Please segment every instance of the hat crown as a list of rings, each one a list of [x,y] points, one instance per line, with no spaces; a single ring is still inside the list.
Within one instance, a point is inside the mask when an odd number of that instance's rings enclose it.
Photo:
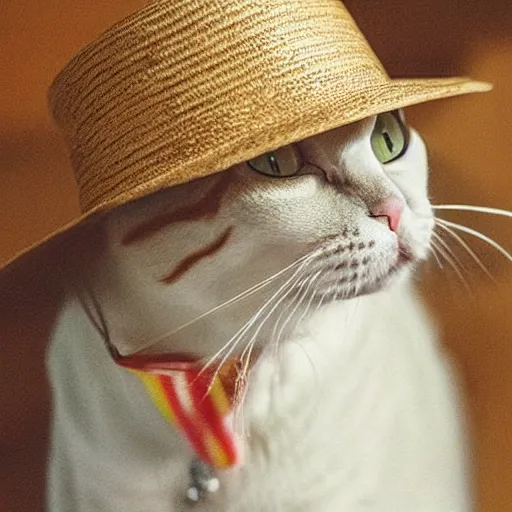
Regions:
[[[148,193],[148,187],[170,186],[212,173],[271,149],[283,142],[283,132],[291,141],[309,123],[318,122],[329,113],[329,99],[336,90],[336,102],[345,106],[348,122],[365,101],[365,91],[390,79],[342,3],[336,0],[162,0],[153,3],[110,29],[75,56],[54,81],[50,91],[50,103],[54,116],[67,138],[84,212],[121,203]]]

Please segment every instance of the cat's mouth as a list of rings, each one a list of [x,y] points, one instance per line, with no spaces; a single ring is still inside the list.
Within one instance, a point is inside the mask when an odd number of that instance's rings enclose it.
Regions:
[[[360,242],[357,246],[358,250],[346,254],[339,248],[329,248],[319,262],[320,274],[313,292],[315,301],[323,303],[331,302],[335,300],[344,300],[376,292],[386,287],[408,268],[415,264],[417,259],[408,246],[401,241],[397,241],[395,248],[389,251],[379,250],[371,243],[366,244]]]

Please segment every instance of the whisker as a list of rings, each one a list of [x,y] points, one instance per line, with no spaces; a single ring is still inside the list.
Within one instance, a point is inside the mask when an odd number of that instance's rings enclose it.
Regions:
[[[289,310],[294,304],[298,305],[302,299],[301,294],[304,287],[308,285],[309,278],[306,277],[301,283],[297,292],[294,296],[282,310],[280,314],[273,327],[270,339],[271,341],[273,354],[276,358],[278,357],[277,350],[277,344],[275,341],[277,338],[277,334],[279,325],[283,317]],[[293,311],[291,314],[293,315]]]
[[[295,280],[295,283],[290,283],[287,290],[283,292],[282,296],[278,299],[271,309],[261,321],[258,326],[256,330],[252,335],[249,341],[243,351],[239,359],[244,362],[244,369],[246,369],[250,361],[250,357],[252,352],[253,346],[255,344],[257,336],[265,323],[272,315],[276,309],[288,295],[297,284],[300,280],[300,277]],[[247,365],[246,363],[245,358],[247,355]],[[288,304],[284,309],[285,309],[290,306]]]
[[[209,392],[221,368],[226,362],[234,351],[236,347],[243,337],[252,327],[264,311],[281,292],[285,290],[283,297],[279,298],[271,313],[284,298],[300,279],[300,272],[309,264],[316,254],[315,252],[308,256],[294,273],[258,310],[228,341],[220,350],[206,361],[199,373],[200,375],[217,360],[224,351],[226,352],[216,369],[213,375],[207,392]],[[237,377],[235,387],[235,398],[238,394],[239,384],[241,377],[246,375],[248,366],[252,353],[252,349],[248,356],[248,360],[243,366],[242,372]],[[253,336],[241,355],[240,359],[242,362],[247,349],[251,344],[255,336]],[[269,315],[267,315],[258,328],[255,335],[259,332],[261,325],[265,322]]]
[[[313,371],[315,378],[315,384],[318,389],[319,384],[319,380],[315,365],[311,356],[311,355],[305,347],[301,340],[297,340],[293,342],[301,349],[308,361]]]
[[[450,228],[440,223],[436,223],[436,226],[442,229],[446,232],[458,242],[466,251],[473,259],[487,276],[494,282],[496,281],[494,277],[473,250],[469,246],[461,236],[460,236]]]
[[[329,289],[327,289],[322,295],[321,299],[320,300],[315,309],[315,311],[319,311],[323,305],[323,303],[328,294],[331,293]]]
[[[449,210],[468,211],[498,215],[508,217],[512,217],[512,212],[507,210],[497,208],[481,206],[469,205],[460,205],[444,204],[442,205],[432,205],[432,208],[438,210]]]
[[[454,261],[460,268],[462,270],[466,272],[467,272],[467,270],[460,260],[449,245],[442,237],[439,233],[436,233],[435,230],[432,234],[434,239],[436,239],[451,257]]]
[[[279,305],[296,285],[300,280],[299,276],[294,282],[289,284],[288,288],[277,301],[270,311],[260,323],[257,329],[244,349],[240,357],[241,366],[242,366],[241,370],[238,374],[235,383],[235,400],[242,402],[241,401],[241,395],[245,392],[246,388],[245,384],[248,378],[249,367],[252,357],[253,350],[256,343],[257,337],[263,325]],[[216,374],[227,358],[225,357],[223,361],[217,370]]]
[[[282,310],[274,325],[271,335],[271,340],[275,339],[277,335],[277,330],[282,318],[295,303],[299,304],[301,299],[300,296],[304,287],[305,287],[310,279],[306,277],[302,282],[299,287],[293,298],[289,302]]]
[[[308,253],[266,279],[220,304],[194,318],[189,321],[148,342],[146,346],[154,345],[178,333],[214,313],[255,293],[261,289],[267,286],[285,273],[291,270],[305,261],[313,257],[316,253]]]
[[[457,275],[459,279],[471,295],[473,293],[471,287],[461,271],[457,265],[455,260],[447,253],[446,253],[442,250],[440,250],[442,255]]]
[[[496,249],[510,261],[512,261],[512,255],[503,247],[498,243],[491,238],[483,234],[478,231],[468,227],[452,222],[442,219],[437,218],[438,222],[455,229],[472,235],[482,240]]]
[[[205,397],[210,392],[220,370],[227,361],[243,337],[255,323],[259,316],[272,301],[290,282],[287,292],[288,293],[300,278],[299,276],[293,284],[291,282],[301,269],[309,263],[310,259],[307,259],[303,264],[294,274],[294,275],[285,282],[258,310],[219,350],[204,363],[198,374],[200,376],[225,352],[220,363],[217,366],[212,376],[208,387],[205,393]],[[247,372],[248,362],[242,371],[237,377],[235,384],[235,401],[241,400],[241,395],[240,391],[244,390],[245,386],[240,386],[241,375],[246,376]],[[239,360],[242,361],[245,353],[245,348]],[[248,360],[250,362],[251,353]]]
[[[301,266],[294,273],[258,310],[230,339],[226,344],[207,360],[201,370],[203,372],[220,357],[223,351],[227,350],[230,344],[234,344],[228,353],[228,355],[232,353],[234,347],[248,330],[249,330],[265,309],[300,272],[311,260],[314,256],[310,255],[310,257],[302,262]],[[222,365],[227,359],[225,356],[221,364]]]
[[[431,251],[434,257],[439,268],[442,269],[444,268],[442,263],[436,251],[437,251],[437,246],[435,240],[432,239],[431,242],[431,247],[432,251]]]
[[[443,247],[438,246],[437,249],[439,253],[456,273],[460,280],[469,292],[473,292],[472,291],[467,281],[464,277],[459,266],[464,270],[464,268],[457,259],[453,256],[453,252],[449,247],[445,249],[446,243],[437,234],[433,233],[438,238],[439,242],[443,244]]]
[[[248,344],[241,355],[242,360],[247,350],[247,357],[245,363],[243,367],[243,374],[245,374],[248,368],[252,353],[254,344],[261,329],[265,323],[270,317],[276,309],[282,302],[292,290],[296,285],[300,278],[290,285],[287,291],[279,298],[258,326],[256,330],[253,334]]]
[[[313,283],[315,282],[322,272],[321,270],[314,275],[310,278],[305,281],[308,283],[304,292],[298,301],[293,310],[284,323],[281,327],[278,334],[275,342],[277,347],[280,343],[280,341],[286,327],[297,311],[300,306],[307,295]]]
[[[285,322],[281,327],[277,337],[272,340],[272,346],[276,358],[279,358],[279,350],[282,345],[281,340],[286,328],[290,322],[295,316],[299,308],[304,302],[309,292],[311,287],[322,273],[321,270],[307,280],[307,286],[304,292],[301,296],[299,300],[296,304],[293,310],[287,318]],[[301,319],[288,327],[288,332],[293,332],[304,316],[305,315],[301,315]],[[314,294],[312,294],[304,311],[305,314],[308,309]]]
[[[311,309],[312,304],[318,290],[318,287],[315,287],[315,288],[312,292],[307,305],[299,319],[295,321],[291,329],[294,330],[298,327],[297,326],[301,324],[304,319],[309,313]],[[321,270],[318,274],[319,277],[322,273],[322,271]]]

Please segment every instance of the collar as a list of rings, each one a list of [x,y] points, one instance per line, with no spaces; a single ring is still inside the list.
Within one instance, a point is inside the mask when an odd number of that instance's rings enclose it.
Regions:
[[[233,409],[242,397],[245,385],[237,386],[241,372],[241,364],[239,359],[228,360],[224,365],[203,370],[199,358],[187,354],[122,356],[116,353],[113,358],[118,365],[131,371],[140,378],[152,401],[163,417],[183,434],[199,458],[213,468],[226,469],[242,464],[242,444],[235,434]]]

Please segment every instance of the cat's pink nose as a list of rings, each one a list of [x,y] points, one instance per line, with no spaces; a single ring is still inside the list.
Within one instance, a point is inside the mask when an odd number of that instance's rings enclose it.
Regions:
[[[397,231],[404,208],[404,203],[401,199],[395,198],[390,198],[375,206],[371,208],[370,212],[372,217],[386,219],[389,227],[393,232]]]

